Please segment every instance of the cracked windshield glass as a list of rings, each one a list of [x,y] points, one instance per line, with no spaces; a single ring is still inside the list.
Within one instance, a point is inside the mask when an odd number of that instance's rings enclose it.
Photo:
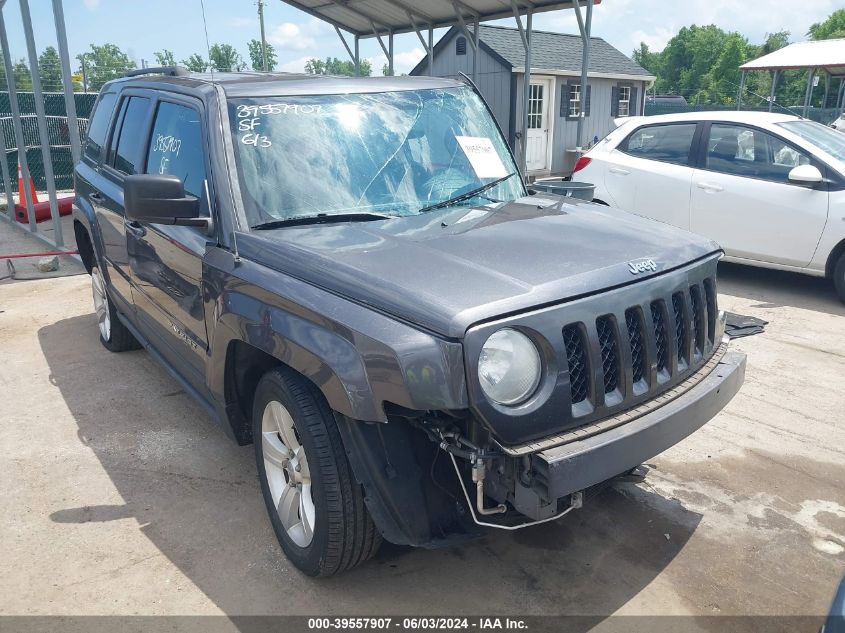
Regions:
[[[247,217],[251,227],[275,221],[336,215],[369,213],[390,216],[408,216],[500,180],[482,192],[454,204],[471,205],[513,200],[525,194],[515,164],[492,117],[475,93],[467,87],[367,94],[229,99],[229,111]]]

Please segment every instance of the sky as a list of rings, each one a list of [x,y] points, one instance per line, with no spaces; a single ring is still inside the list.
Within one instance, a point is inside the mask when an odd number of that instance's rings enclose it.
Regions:
[[[604,0],[594,9],[593,35],[604,39],[629,56],[641,41],[659,51],[680,28],[692,24],[715,24],[723,29],[739,31],[753,43],[761,43],[767,33],[789,30],[793,41],[803,40],[810,25],[823,20],[842,4],[842,0],[760,0],[746,3],[740,0]],[[153,52],[163,49],[173,50],[178,61],[198,52],[207,58],[200,0],[63,0],[71,57],[87,50],[90,44],[112,43],[118,45],[140,66],[142,61],[155,66]],[[332,56],[347,59],[347,54],[332,27],[278,0],[265,0],[265,29],[268,42],[274,46],[279,59],[279,70],[300,72],[308,58]],[[246,42],[259,36],[256,0],[204,0],[209,42],[232,43],[248,62]],[[37,50],[56,44],[53,17],[49,0],[30,0]],[[398,73],[408,72],[425,55],[414,33],[395,37],[395,66]],[[26,55],[18,0],[8,0],[3,10],[12,56],[16,59]],[[570,10],[535,15],[534,28],[569,33],[578,33],[574,12]],[[377,43],[370,38],[361,42],[361,55],[372,61],[374,72],[379,72],[386,59]],[[515,27],[513,18],[495,23]],[[435,41],[444,31],[435,31]]]

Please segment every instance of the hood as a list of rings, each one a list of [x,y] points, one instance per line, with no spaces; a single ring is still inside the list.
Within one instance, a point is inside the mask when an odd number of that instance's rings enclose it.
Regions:
[[[461,338],[470,326],[482,321],[630,283],[668,271],[719,250],[715,243],[680,229],[592,203],[564,202],[564,198],[535,196],[496,205],[438,211],[416,216],[378,221],[297,226],[238,234],[239,255],[451,338]],[[655,263],[634,274],[628,262],[649,258]]]

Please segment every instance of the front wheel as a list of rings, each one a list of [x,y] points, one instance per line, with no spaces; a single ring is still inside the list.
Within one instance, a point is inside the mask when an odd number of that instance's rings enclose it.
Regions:
[[[277,368],[264,375],[257,386],[253,414],[253,430],[258,474],[262,491],[274,531],[286,555],[297,568],[311,576],[329,576],[353,567],[369,559],[377,552],[382,539],[365,506],[362,487],[354,480],[332,412],[318,390],[309,382],[288,368]]]
[[[845,251],[839,257],[838,261],[834,267],[833,276],[834,285],[837,293],[841,301],[845,304]]]
[[[128,329],[120,320],[114,305],[108,295],[105,280],[97,263],[92,263],[91,274],[92,292],[95,311],[101,342],[109,351],[118,352],[139,349],[141,346]]]

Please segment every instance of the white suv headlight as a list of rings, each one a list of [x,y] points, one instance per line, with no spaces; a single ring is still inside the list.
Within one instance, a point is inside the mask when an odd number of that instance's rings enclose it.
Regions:
[[[528,399],[535,391],[540,382],[542,369],[540,355],[535,345],[527,336],[512,328],[502,328],[491,335],[484,344],[479,357],[478,372],[481,387],[486,396],[493,402],[504,405],[517,405]]]

